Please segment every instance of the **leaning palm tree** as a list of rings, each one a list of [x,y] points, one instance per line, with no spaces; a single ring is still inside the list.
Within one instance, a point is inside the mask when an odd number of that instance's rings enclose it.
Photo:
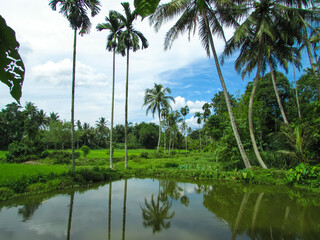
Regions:
[[[119,37],[122,32],[123,25],[119,20],[117,17],[119,13],[115,11],[109,11],[109,16],[105,17],[106,22],[101,24],[98,24],[96,28],[100,31],[105,30],[109,30],[109,34],[107,37],[107,45],[106,47],[108,51],[112,51],[113,53],[113,71],[112,90],[112,97],[111,118],[110,140],[110,168],[113,168],[113,131],[114,109],[114,101],[115,79],[115,55],[117,51]]]
[[[222,73],[219,61],[213,40],[213,34],[217,34],[225,39],[223,28],[223,24],[226,23],[236,25],[236,19],[241,12],[234,11],[234,4],[231,0],[227,3],[223,4],[210,0],[175,0],[166,4],[160,5],[151,18],[151,22],[155,25],[156,30],[160,28],[163,23],[177,16],[180,16],[174,25],[167,33],[165,39],[165,49],[170,48],[173,42],[178,36],[186,31],[189,31],[189,36],[196,31],[198,24],[199,26],[198,31],[203,45],[209,58],[212,53],[224,94],[233,131],[236,139],[239,150],[246,168],[251,168],[251,165],[248,159],[241,141],[232,111],[230,100]]]
[[[159,126],[159,135],[158,142],[157,151],[159,151],[161,136],[161,113],[162,109],[166,108],[167,109],[173,109],[170,105],[169,100],[172,100],[174,104],[176,102],[172,96],[165,95],[168,94],[166,93],[171,94],[171,92],[170,88],[165,88],[160,84],[158,84],[154,83],[154,88],[150,89],[149,88],[145,90],[145,94],[143,106],[147,106],[146,113],[147,115],[150,110],[152,113],[153,117],[156,112],[158,112]]]
[[[119,47],[120,51],[125,52],[127,58],[126,77],[126,83],[125,106],[125,168],[129,167],[128,166],[128,155],[127,151],[128,133],[128,91],[129,69],[129,51],[132,50],[134,52],[141,48],[140,47],[139,43],[141,41],[142,46],[141,47],[143,49],[148,47],[148,42],[142,33],[134,28],[133,23],[137,16],[137,13],[134,11],[131,12],[129,2],[125,2],[121,4],[124,9],[125,15],[119,14],[117,16],[124,26],[124,30],[119,37]]]
[[[80,35],[88,34],[91,26],[90,18],[87,15],[87,11],[90,10],[92,18],[93,17],[98,14],[100,10],[100,0],[51,0],[49,4],[51,8],[55,11],[59,3],[61,7],[59,12],[65,16],[69,20],[70,26],[74,31],[73,61],[72,82],[72,90],[71,113],[71,124],[72,122],[71,131],[71,137],[72,159],[72,168],[74,172],[75,170],[74,144],[74,106],[75,84],[76,58],[76,38],[78,30]]]

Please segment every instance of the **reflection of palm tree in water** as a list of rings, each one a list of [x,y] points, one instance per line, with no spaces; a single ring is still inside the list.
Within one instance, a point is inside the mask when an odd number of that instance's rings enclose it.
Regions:
[[[68,221],[67,239],[68,240],[70,240],[71,227],[72,219],[73,208],[74,196],[74,192],[72,192],[70,196],[69,214]]]
[[[235,240],[237,235],[237,233],[241,219],[247,204],[248,200],[250,196],[250,194],[249,192],[245,192],[243,196],[242,200],[237,216],[236,221],[232,230],[232,240]]]
[[[124,195],[123,210],[123,223],[122,236],[122,240],[125,240],[125,234],[126,218],[126,208],[127,192],[127,179],[125,180],[124,191]]]
[[[172,204],[167,201],[161,201],[160,195],[164,196],[160,192],[157,198],[155,202],[154,199],[153,195],[152,195],[150,203],[145,198],[145,204],[146,208],[141,207],[142,211],[143,223],[144,227],[152,227],[153,233],[159,232],[163,229],[167,229],[170,228],[171,223],[170,221],[166,222],[166,220],[168,220],[174,217],[175,213],[174,211],[170,214],[169,212],[172,205]]]
[[[112,189],[112,182],[110,182],[109,185],[109,195],[108,210],[108,240],[112,239],[111,238],[111,205]]]
[[[185,205],[187,208],[190,202],[189,198],[186,196],[186,183],[184,183],[183,197],[182,195],[180,199],[181,204]]]

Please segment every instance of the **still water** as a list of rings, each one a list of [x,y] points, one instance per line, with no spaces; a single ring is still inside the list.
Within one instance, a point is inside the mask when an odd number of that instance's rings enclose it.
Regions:
[[[132,179],[113,182],[91,189],[27,197],[9,202],[0,202],[0,240],[81,240],[124,239],[130,240],[153,239],[195,240],[256,239],[316,239],[320,239],[320,195],[287,187],[267,186],[257,186],[228,183],[183,183],[172,180]]]

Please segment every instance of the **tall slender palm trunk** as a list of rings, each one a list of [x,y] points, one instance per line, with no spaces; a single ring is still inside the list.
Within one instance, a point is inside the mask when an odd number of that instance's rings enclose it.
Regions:
[[[126,85],[125,107],[125,168],[129,167],[128,166],[128,152],[127,148],[128,134],[128,84],[129,66],[129,46],[127,49],[127,61],[126,78]]]
[[[73,56],[73,61],[72,80],[72,91],[71,110],[71,140],[72,158],[72,169],[74,173],[75,171],[75,167],[74,144],[74,110],[75,92],[75,79],[76,61],[76,46],[77,34],[77,30],[75,27],[74,32],[74,37]]]
[[[299,100],[297,85],[296,77],[295,68],[294,61],[294,57],[292,53],[293,72],[294,76],[295,91],[296,99],[297,106],[299,119],[300,118],[301,120],[301,112]]]
[[[115,81],[115,54],[116,52],[114,47],[113,52],[113,75],[112,92],[112,99],[111,116],[111,121],[110,138],[110,168],[113,168],[113,129],[114,111],[114,99]]]
[[[271,74],[273,87],[276,95],[277,100],[280,110],[282,116],[285,123],[285,124],[289,124],[289,123],[286,116],[282,103],[280,98],[279,93],[276,82],[274,68],[273,70],[273,65],[271,60],[269,57],[269,62]]]
[[[161,137],[161,117],[160,108],[158,108],[158,112],[159,122],[159,133],[158,142],[157,151],[159,152]]]
[[[246,168],[251,168],[251,165],[248,159],[241,141],[235,121],[232,110],[230,99],[226,87],[222,73],[217,55],[214,45],[213,39],[212,36],[208,22],[208,20],[205,14],[203,14],[204,20],[209,33],[209,38],[211,49],[213,54],[216,67],[219,77],[222,86],[229,115],[231,123],[232,128],[236,139],[239,150]]]
[[[249,124],[249,128],[250,136],[252,143],[254,151],[258,161],[262,168],[267,169],[267,167],[262,159],[262,158],[258,149],[254,133],[253,120],[253,106],[254,98],[258,84],[258,83],[260,76],[262,61],[261,57],[259,60],[257,72],[256,76],[254,79],[253,86],[249,102],[248,116]],[[260,54],[259,54],[260,56],[262,55]]]

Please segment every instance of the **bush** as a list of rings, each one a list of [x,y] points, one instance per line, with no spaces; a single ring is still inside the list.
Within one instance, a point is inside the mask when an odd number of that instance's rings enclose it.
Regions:
[[[6,155],[6,158],[8,162],[12,162],[19,163],[24,162],[29,160],[28,156],[30,155],[34,156],[32,158],[35,156],[40,157],[45,148],[43,144],[41,142],[37,141],[32,141],[26,138],[24,138],[20,141],[15,141],[9,145],[8,150],[9,151]]]
[[[176,163],[166,163],[165,166],[165,168],[177,168],[179,165]]]
[[[80,149],[83,153],[84,157],[86,158],[86,157],[89,153],[91,149],[89,149],[91,148],[85,145],[83,145]]]
[[[140,155],[141,158],[148,158],[149,156],[148,157],[148,152],[141,152]]]
[[[7,187],[0,187],[0,200],[6,200],[13,196],[15,194],[13,190]]]
[[[70,164],[72,156],[71,156],[72,154],[68,152],[64,151],[53,151],[53,152],[49,154],[49,158],[53,159],[54,164]]]
[[[50,154],[48,150],[46,150],[42,152],[40,157],[43,158],[47,158]]]

